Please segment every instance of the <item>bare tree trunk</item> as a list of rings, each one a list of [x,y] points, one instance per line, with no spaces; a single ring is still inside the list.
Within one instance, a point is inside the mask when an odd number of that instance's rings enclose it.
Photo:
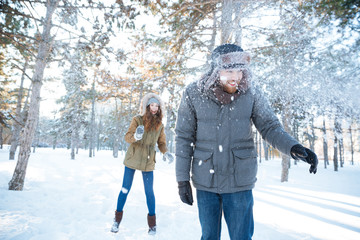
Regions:
[[[240,1],[235,1],[234,6],[235,4],[235,9],[234,7],[235,13],[235,19],[234,24],[236,24],[235,31],[235,38],[234,42],[239,46],[243,45],[242,44],[242,29],[241,25],[242,7],[242,2]]]
[[[71,133],[69,129],[66,134],[66,147],[68,150],[71,149]]]
[[[21,136],[20,147],[17,164],[12,178],[9,184],[9,190],[17,190],[21,191],[23,190],[27,166],[31,151],[31,144],[33,139],[37,124],[39,112],[40,100],[40,95],[44,70],[46,66],[48,56],[51,49],[51,40],[50,31],[52,26],[51,22],[53,14],[58,4],[59,0],[48,0],[47,3],[47,9],[46,16],[43,27],[43,31],[36,61],[34,74],[32,80],[32,85],[33,83],[31,98],[28,117],[24,128]]]
[[[264,157],[267,162],[269,159],[269,146],[267,142],[265,141],[263,141],[264,153]]]
[[[262,138],[260,134],[258,134],[259,138],[259,159],[261,163],[262,159],[262,149],[261,151],[262,147],[261,149],[262,145]]]
[[[39,122],[37,119],[36,123],[37,121],[36,129],[35,127],[35,132],[32,143],[33,147],[33,153],[35,153],[38,146],[39,146],[40,140]],[[38,117],[39,119],[39,115],[38,113]]]
[[[97,129],[98,129],[97,133],[97,137],[96,140],[97,144],[96,149],[97,147],[97,151],[101,150],[101,146],[102,147],[100,140],[101,142],[100,135],[102,134],[103,128],[102,120],[102,116],[100,116],[99,123]]]
[[[119,148],[119,139],[118,139],[119,137],[115,135],[114,137],[113,146],[113,156],[114,158],[118,158]]]
[[[328,154],[328,150],[327,137],[326,128],[325,119],[323,119],[323,130],[322,128],[323,134],[323,147],[324,163],[324,167],[327,168],[327,166],[329,163]]]
[[[351,156],[351,165],[354,165],[354,143],[352,135],[352,128],[350,124],[349,129],[349,136],[350,140]]]
[[[75,137],[76,133],[75,132],[76,130],[74,126],[71,133],[71,160],[75,160],[75,146],[76,148],[75,143],[76,145],[75,140],[76,142],[75,138],[77,137]]]
[[[339,153],[340,163],[340,167],[343,167],[344,165],[344,148],[343,139],[342,136],[339,140]]]
[[[71,133],[71,159],[74,160],[75,160],[76,153],[77,154],[78,154],[79,136],[79,130],[80,126],[78,119],[75,118],[74,121],[73,126],[74,126]]]
[[[255,130],[255,151],[259,157],[258,153],[259,151],[258,143],[259,145],[258,137],[259,139],[258,134],[259,136],[258,131]],[[259,162],[261,163],[261,158],[260,156]]]
[[[79,129],[77,129],[75,134],[76,148],[75,154],[78,154],[79,152],[80,135],[80,127],[77,128]]]
[[[337,141],[338,145],[337,147],[339,156],[340,166],[341,167],[343,167],[344,162],[344,158],[343,153],[344,153],[343,148],[344,150],[343,141],[343,136],[342,131],[341,120],[339,118],[335,118],[336,122],[335,123],[335,132],[336,130],[335,136],[337,137]]]
[[[176,117],[172,107],[171,108],[171,104],[169,104],[167,108],[167,113],[166,115],[167,119],[167,123],[165,127],[165,131],[168,149],[170,152],[174,152],[175,151],[174,148],[175,148],[174,143],[174,134],[172,130],[173,129],[175,125]]]
[[[3,127],[0,123],[0,149],[3,149],[3,136],[2,138],[3,134]]]
[[[113,156],[114,158],[118,158],[119,146],[119,138],[120,133],[119,129],[120,115],[119,110],[117,104],[117,100],[115,97],[115,124],[116,128],[114,136],[113,147]],[[121,108],[120,112],[122,112],[122,103],[121,101],[120,110]]]
[[[338,122],[338,117],[335,117],[334,130],[334,155],[333,159],[334,165],[334,171],[338,171],[338,138],[339,140],[338,136],[340,135],[340,131],[341,127],[339,121]]]
[[[290,159],[288,155],[282,154],[282,167],[281,178],[281,182],[287,182],[288,180],[289,173]],[[282,116],[282,120],[285,132],[291,132],[290,126],[291,126],[290,116],[289,111],[290,113],[289,106],[285,106],[284,109],[283,115]]]
[[[95,156],[94,151],[94,135],[95,117],[95,80],[96,76],[94,76],[94,80],[92,86],[92,104],[91,119],[90,124],[89,141],[89,157],[91,157]]]
[[[293,135],[298,142],[299,140],[299,129],[298,131],[299,126],[298,122],[296,121],[297,120],[293,121],[292,131]],[[293,161],[295,166],[296,165],[297,165],[298,160],[294,159]]]
[[[338,157],[337,150],[338,152],[337,142],[338,140],[336,136],[335,135],[334,142],[334,154],[333,158],[334,166],[334,171],[338,171]]]
[[[231,40],[232,26],[232,22],[233,4],[233,0],[223,0],[222,5],[222,9],[221,28],[221,44],[229,43]]]
[[[71,160],[75,160],[75,151],[77,143],[76,142],[76,137],[78,129],[79,128],[78,125],[79,120],[77,118],[78,113],[79,109],[78,103],[76,102],[74,106],[74,114],[72,114],[72,118],[71,139]]]
[[[23,85],[25,77],[25,73],[28,65],[28,58],[25,58],[25,62],[21,79],[17,101],[15,121],[13,121],[13,130],[11,140],[11,145],[9,153],[9,160],[14,160],[15,158],[15,154],[17,147],[19,143],[19,137],[21,129],[21,128],[24,120],[21,113],[21,108],[23,96]]]
[[[310,148],[313,152],[315,148],[315,141],[316,137],[315,134],[314,119],[315,118],[311,117],[311,122],[310,120],[311,124],[310,127],[311,129],[310,128],[311,135]]]
[[[214,9],[212,13],[213,17],[213,22],[211,38],[210,43],[208,49],[209,52],[211,52],[213,51],[215,47],[215,43],[217,32],[217,21],[216,12]],[[208,62],[208,65],[211,60],[211,54],[208,54],[207,57],[207,64]]]
[[[53,150],[57,149],[56,148],[57,142],[57,133],[55,133],[53,139]]]
[[[141,81],[139,88],[139,99],[136,106],[137,106],[137,109],[139,109],[140,105],[142,99],[144,94],[143,95],[144,89],[143,91],[144,87],[144,83],[142,82]]]

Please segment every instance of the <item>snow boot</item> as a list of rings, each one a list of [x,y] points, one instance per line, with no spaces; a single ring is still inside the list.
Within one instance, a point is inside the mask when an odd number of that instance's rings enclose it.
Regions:
[[[150,235],[155,235],[156,233],[156,215],[150,216],[151,215],[147,215],[147,219],[149,228],[148,233]]]
[[[115,211],[115,216],[113,224],[111,230],[111,232],[117,233],[119,230],[119,226],[122,219],[123,213],[123,211],[119,212]]]

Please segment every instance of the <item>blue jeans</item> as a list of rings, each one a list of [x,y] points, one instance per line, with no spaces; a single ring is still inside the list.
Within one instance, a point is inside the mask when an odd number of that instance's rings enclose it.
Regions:
[[[135,172],[136,171],[125,166],[122,189],[121,190],[118,197],[117,208],[117,212],[123,211],[123,210],[126,200],[131,188]],[[145,192],[148,210],[150,216],[154,216],[155,214],[155,197],[153,187],[153,171],[149,171],[151,172],[142,172]]]
[[[252,190],[231,193],[219,194],[205,191],[197,190],[197,197],[199,216],[202,232],[201,240],[216,240],[220,239],[221,233],[221,227],[222,211],[224,214],[225,220],[229,231],[230,239],[233,240],[251,240],[254,231],[253,208],[253,199]]]

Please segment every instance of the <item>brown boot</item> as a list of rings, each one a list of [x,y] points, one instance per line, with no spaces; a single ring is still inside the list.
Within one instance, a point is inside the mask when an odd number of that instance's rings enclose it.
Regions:
[[[122,219],[123,213],[123,211],[119,212],[115,211],[115,216],[113,226],[112,224],[111,232],[117,233],[119,230],[119,225]]]
[[[147,218],[149,229],[148,234],[152,235],[156,234],[156,215],[151,216],[149,215],[148,214]]]

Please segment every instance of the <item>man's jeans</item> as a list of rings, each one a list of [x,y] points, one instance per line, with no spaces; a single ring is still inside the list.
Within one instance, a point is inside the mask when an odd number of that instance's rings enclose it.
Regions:
[[[202,235],[201,240],[216,240],[220,239],[221,231],[221,226],[222,212],[224,212],[225,220],[229,231],[230,239],[233,240],[251,240],[254,231],[253,208],[253,199],[252,190],[244,191],[233,193],[219,194],[205,191],[197,190],[197,198],[200,222],[202,230]]]

